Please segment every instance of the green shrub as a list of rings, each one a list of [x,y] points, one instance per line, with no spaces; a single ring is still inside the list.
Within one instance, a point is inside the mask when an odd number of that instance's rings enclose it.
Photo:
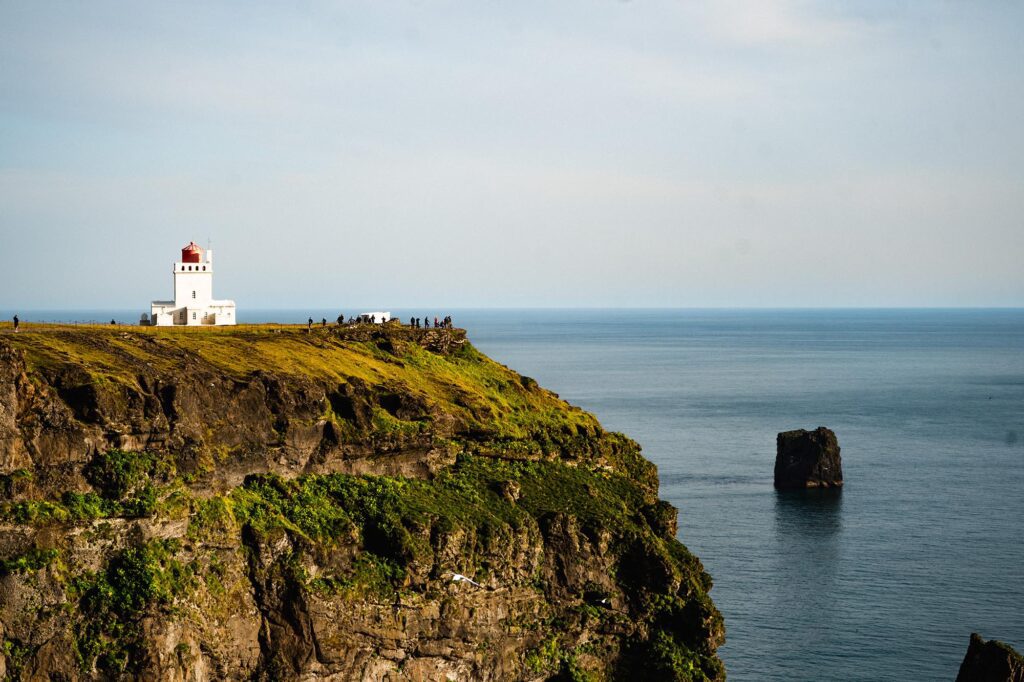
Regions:
[[[151,478],[168,478],[173,475],[173,466],[168,459],[159,457],[151,452],[133,452],[114,449],[103,452],[98,452],[84,470],[85,478],[106,498],[120,500],[138,488],[146,486]]]
[[[197,583],[193,566],[183,564],[173,556],[181,547],[176,540],[157,540],[144,545],[128,548],[110,560],[102,573],[79,576],[72,582],[72,593],[78,595],[80,611],[84,621],[77,631],[75,645],[83,672],[89,670],[95,665],[103,673],[116,674],[131,668],[131,654],[138,651],[141,638],[139,619],[150,609],[168,609],[176,599]]]
[[[45,549],[33,548],[21,555],[0,561],[0,576],[15,573],[35,572],[49,565],[61,554],[58,549]]]

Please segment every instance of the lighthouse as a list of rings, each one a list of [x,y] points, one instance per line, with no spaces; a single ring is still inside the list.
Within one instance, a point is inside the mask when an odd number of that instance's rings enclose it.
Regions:
[[[181,260],[173,264],[173,301],[152,301],[149,324],[160,326],[182,325],[187,326],[216,325],[232,325],[236,324],[234,300],[213,300],[212,286],[213,268],[213,250],[203,249],[192,241],[181,250]]]

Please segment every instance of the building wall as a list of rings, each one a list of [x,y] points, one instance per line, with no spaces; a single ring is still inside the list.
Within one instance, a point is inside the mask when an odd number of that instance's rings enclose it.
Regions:
[[[236,324],[235,315],[235,304],[231,301],[214,301],[207,305],[178,307],[167,302],[154,302],[151,308],[150,323],[159,326],[177,326],[232,325]]]
[[[207,303],[212,300],[212,266],[202,263],[198,264],[176,263],[173,277],[175,307],[195,306]],[[205,272],[199,269],[204,267],[208,268]],[[189,272],[188,267],[196,269]]]

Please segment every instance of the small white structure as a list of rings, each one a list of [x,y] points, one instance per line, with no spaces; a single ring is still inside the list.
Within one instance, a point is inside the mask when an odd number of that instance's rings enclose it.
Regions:
[[[360,314],[357,318],[359,322],[381,324],[390,321],[391,317],[390,312],[373,311],[375,312],[368,312]]]
[[[149,324],[159,326],[181,325],[188,326],[213,325],[236,325],[236,307],[233,300],[214,300],[212,294],[212,250],[204,250],[192,241],[182,251],[181,261],[175,263],[173,275],[174,301],[152,301]]]

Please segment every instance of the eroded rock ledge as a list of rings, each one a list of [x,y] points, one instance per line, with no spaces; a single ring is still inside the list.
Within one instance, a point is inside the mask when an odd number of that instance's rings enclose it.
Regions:
[[[722,619],[707,594],[712,584],[700,562],[675,539],[675,509],[657,499],[657,475],[631,439],[604,431],[592,416],[477,352],[460,331],[367,326],[315,329],[269,326],[206,330],[120,329],[30,325],[24,333],[0,337],[0,672],[12,679],[96,679],[511,680],[570,679],[721,679],[725,675],[715,651],[724,638]]]

